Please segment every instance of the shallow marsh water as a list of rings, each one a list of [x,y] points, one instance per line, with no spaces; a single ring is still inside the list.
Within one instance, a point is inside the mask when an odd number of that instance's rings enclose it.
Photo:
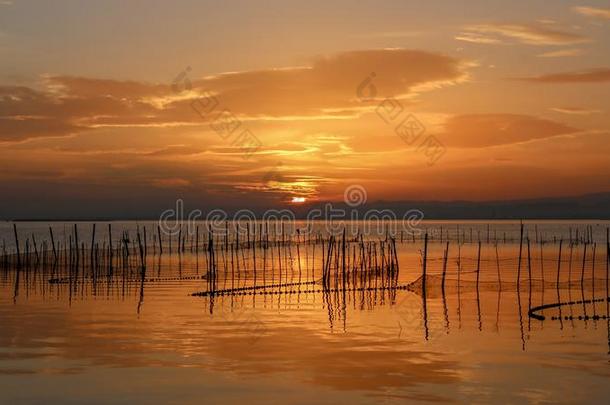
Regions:
[[[556,284],[559,244],[550,239],[544,244],[531,243],[529,262],[526,247],[522,252],[521,283],[517,289],[519,223],[492,223],[491,231],[509,232],[508,242],[490,243],[486,241],[487,224],[462,222],[461,229],[474,228],[475,240],[461,240],[459,250],[456,238],[450,242],[445,293],[439,288],[446,240],[431,239],[427,260],[428,282],[425,299],[417,285],[405,287],[422,276],[422,240],[404,240],[396,244],[400,269],[396,286],[405,288],[372,289],[377,277],[326,292],[317,281],[321,275],[321,245],[312,258],[314,244],[300,244],[300,273],[296,249],[269,252],[263,268],[263,250],[256,250],[258,273],[252,272],[253,249],[247,249],[230,264],[219,266],[215,289],[224,290],[278,283],[293,284],[288,287],[238,291],[221,295],[195,297],[190,294],[208,290],[206,254],[186,248],[185,252],[160,255],[149,252],[144,276],[137,268],[117,266],[110,278],[104,271],[93,278],[85,270],[68,283],[59,269],[37,268],[3,271],[0,275],[0,386],[2,403],[53,402],[123,403],[140,402],[199,403],[269,403],[403,403],[406,399],[417,402],[604,403],[610,391],[609,322],[592,316],[608,315],[607,299],[594,304],[563,306],[561,316],[573,319],[554,320],[560,309],[544,309],[544,322],[528,316],[528,308],[553,302],[607,297],[606,278],[605,223],[538,223],[539,233],[566,236],[568,228],[593,226],[596,249],[594,270],[593,243],[588,246],[581,286],[584,244],[563,245],[559,289]],[[17,225],[23,236],[38,232],[40,241],[50,224],[30,223]],[[442,226],[453,230],[457,223],[425,223],[431,235]],[[483,239],[480,264],[480,284],[476,287],[478,238]],[[0,235],[9,240],[13,224],[2,224]],[[116,232],[125,227],[135,229],[135,223],[115,223]],[[87,225],[81,224],[82,239],[87,240]],[[534,224],[526,223],[530,236]]]

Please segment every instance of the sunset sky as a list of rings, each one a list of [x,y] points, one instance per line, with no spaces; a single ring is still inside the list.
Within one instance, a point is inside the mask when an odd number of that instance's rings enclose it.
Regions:
[[[44,1],[0,0],[0,183],[2,216],[64,215],[73,212],[111,216],[130,206],[154,212],[180,197],[193,207],[208,208],[230,203],[244,206],[282,204],[295,198],[342,200],[345,187],[356,183],[366,188],[369,200],[485,200],[563,196],[610,191],[610,3],[606,1],[471,1],[467,2],[443,1],[172,1]],[[427,141],[437,142],[434,150]]]

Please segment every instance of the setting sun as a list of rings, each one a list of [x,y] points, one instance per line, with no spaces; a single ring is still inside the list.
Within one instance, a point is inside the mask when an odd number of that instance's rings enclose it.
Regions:
[[[291,201],[293,203],[303,203],[307,200],[303,197],[293,197]]]

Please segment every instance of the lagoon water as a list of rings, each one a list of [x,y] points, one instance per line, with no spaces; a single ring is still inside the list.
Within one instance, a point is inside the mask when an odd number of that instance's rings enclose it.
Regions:
[[[51,251],[46,254],[47,263],[0,270],[0,403],[202,403],[398,403],[411,402],[518,403],[606,403],[610,390],[610,325],[608,315],[606,231],[609,222],[525,222],[525,231],[530,240],[529,256],[525,242],[519,267],[519,221],[484,222],[424,221],[417,238],[395,236],[400,270],[393,288],[383,288],[382,274],[362,278],[358,272],[348,273],[347,287],[342,289],[339,274],[332,289],[321,286],[322,244],[301,242],[283,246],[221,250],[214,288],[223,294],[192,296],[210,289],[208,254],[190,238],[182,252],[166,250],[161,257],[153,239],[156,223],[113,222],[113,238],[118,238],[123,230],[149,229],[145,272],[137,266],[139,258],[132,253],[126,267],[117,261],[111,273],[104,265],[96,273],[85,267],[77,273],[50,264]],[[17,223],[22,242],[34,234],[37,241],[48,240],[48,227],[52,226],[58,241],[68,240],[73,224]],[[426,259],[428,277],[425,295],[417,282],[422,272],[423,233],[427,230],[431,236]],[[529,309],[545,304],[598,300],[537,311],[545,320],[528,316]],[[1,223],[0,236],[10,252],[13,246],[13,223]],[[446,240],[450,239],[444,292],[440,284]],[[87,243],[91,238],[91,223],[78,223],[80,238]],[[98,223],[99,244],[104,240],[107,224]],[[565,237],[559,262],[559,240]],[[580,241],[574,240],[578,228]]]

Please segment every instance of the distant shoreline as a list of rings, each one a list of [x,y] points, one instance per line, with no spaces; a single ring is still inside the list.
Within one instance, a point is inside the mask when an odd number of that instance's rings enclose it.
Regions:
[[[610,221],[610,217],[605,218],[585,217],[560,217],[520,218],[496,218],[464,217],[462,218],[452,217],[450,218],[426,218],[422,220],[423,222],[436,221],[458,222],[459,221],[500,222],[520,222],[518,221],[530,222],[534,221],[541,222],[562,221],[566,222],[573,221]],[[136,219],[130,218],[86,218],[46,219],[0,219],[1,222],[15,222],[19,223],[24,222],[109,222],[151,222],[158,221],[160,218],[140,218]],[[338,218],[339,221],[353,222],[348,218]],[[295,219],[298,221],[306,220],[308,218],[298,217]],[[196,222],[206,222],[204,218]],[[256,221],[262,221],[262,218],[256,218]],[[228,223],[234,220],[229,218]],[[355,222],[366,220],[359,219]],[[323,220],[315,220],[318,221],[325,221]]]

